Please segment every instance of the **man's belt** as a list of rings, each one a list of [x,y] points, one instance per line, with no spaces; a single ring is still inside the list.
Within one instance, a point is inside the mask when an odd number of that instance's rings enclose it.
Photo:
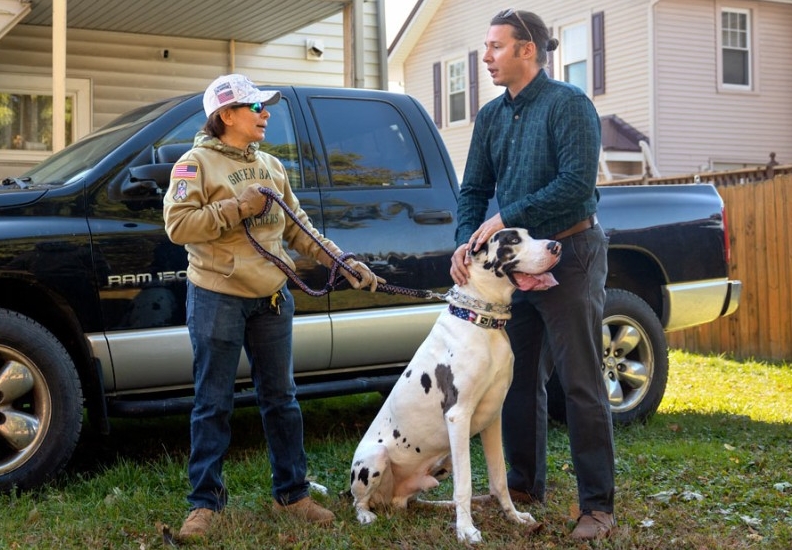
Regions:
[[[592,215],[561,232],[557,234],[552,238],[555,240],[560,240],[594,227],[598,222],[596,214],[592,214]]]

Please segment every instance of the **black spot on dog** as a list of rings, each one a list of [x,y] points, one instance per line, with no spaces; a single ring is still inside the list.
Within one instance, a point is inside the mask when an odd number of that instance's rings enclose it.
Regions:
[[[493,239],[497,244],[496,255],[494,260],[485,262],[484,267],[489,270],[491,270],[499,277],[504,277],[510,273],[518,263],[515,257],[514,246],[522,242],[522,239],[517,231],[511,230],[501,231]]]
[[[442,392],[443,398],[441,405],[444,414],[457,403],[458,397],[458,390],[455,386],[453,373],[449,365],[438,364],[435,370],[435,376],[438,385],[438,389]]]
[[[369,482],[369,469],[365,467],[360,469],[360,471],[358,475],[358,481],[360,481],[365,486],[367,486]]]
[[[394,429],[393,433],[393,437],[394,439],[398,439],[401,435],[399,431],[400,430]]]
[[[379,477],[381,474],[382,473],[378,471],[374,473],[373,473],[371,477],[374,478]]]
[[[354,484],[355,478],[355,473],[354,468],[351,472],[350,481],[350,485]]]
[[[404,372],[404,374],[405,378],[409,378],[411,375],[411,369]]]
[[[421,451],[420,447],[416,447],[415,451],[417,452],[415,453],[421,453]]]
[[[424,389],[425,393],[428,394],[431,389],[432,385],[431,378],[427,373],[423,373],[421,377],[421,384]]]

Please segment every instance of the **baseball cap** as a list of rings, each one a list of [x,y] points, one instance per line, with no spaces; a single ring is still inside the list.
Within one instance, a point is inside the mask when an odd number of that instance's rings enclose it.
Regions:
[[[279,91],[263,91],[258,89],[255,84],[242,74],[230,74],[218,77],[207,87],[203,100],[203,105],[207,117],[222,107],[232,104],[246,104],[261,103],[265,105],[271,105],[277,103],[280,99],[281,95]]]

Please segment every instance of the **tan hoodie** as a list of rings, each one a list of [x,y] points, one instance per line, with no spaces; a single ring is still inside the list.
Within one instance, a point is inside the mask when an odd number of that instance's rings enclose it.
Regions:
[[[267,297],[277,292],[286,283],[286,275],[252,246],[245,233],[245,223],[259,245],[294,269],[294,264],[284,248],[284,244],[304,255],[317,259],[322,249],[273,201],[268,214],[242,221],[237,198],[247,186],[256,184],[276,190],[278,194],[303,224],[335,255],[342,253],[336,245],[324,237],[313,227],[289,185],[287,173],[279,160],[270,154],[258,150],[258,144],[251,144],[245,151],[223,144],[219,139],[200,133],[196,136],[193,149],[184,154],[174,166],[168,190],[164,198],[165,229],[171,241],[185,246],[189,263],[187,274],[189,280],[199,287],[225,294],[244,297]]]

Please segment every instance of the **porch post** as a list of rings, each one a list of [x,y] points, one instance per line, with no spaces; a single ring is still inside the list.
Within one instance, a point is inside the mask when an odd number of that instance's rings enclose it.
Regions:
[[[53,0],[52,49],[53,106],[52,111],[52,149],[54,154],[64,148],[66,140],[65,135],[66,97],[66,41],[67,13],[66,0]]]

